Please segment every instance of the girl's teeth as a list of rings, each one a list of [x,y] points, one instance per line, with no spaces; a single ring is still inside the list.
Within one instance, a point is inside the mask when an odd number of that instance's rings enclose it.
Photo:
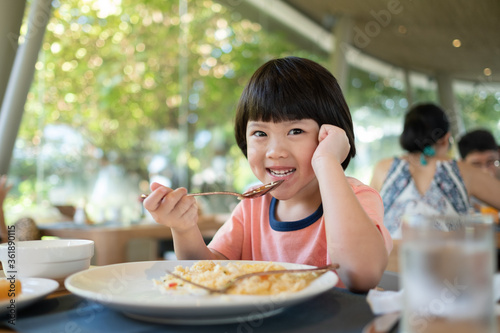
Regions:
[[[294,170],[295,169],[291,169],[287,170],[270,170],[271,173],[276,176],[285,176],[292,173]]]

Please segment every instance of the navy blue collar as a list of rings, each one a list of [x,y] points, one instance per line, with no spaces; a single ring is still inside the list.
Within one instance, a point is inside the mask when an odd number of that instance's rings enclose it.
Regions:
[[[296,221],[292,221],[282,222],[276,220],[275,215],[277,199],[273,197],[270,206],[269,211],[269,215],[270,225],[273,230],[286,232],[287,231],[293,231],[303,229],[311,225],[321,218],[323,214],[323,209],[321,203],[316,211],[309,216],[301,220]]]

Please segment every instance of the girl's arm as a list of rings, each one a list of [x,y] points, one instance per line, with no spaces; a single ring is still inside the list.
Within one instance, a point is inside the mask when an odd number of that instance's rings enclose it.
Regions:
[[[174,190],[156,183],[152,183],[151,188],[152,192],[144,201],[143,205],[149,211],[156,222],[171,228],[176,257],[181,260],[201,260],[205,259],[209,260],[226,259],[220,253],[210,251],[205,243],[202,235],[197,224],[198,218],[198,208],[195,198],[186,196],[187,192],[186,188],[181,188]]]
[[[344,131],[337,127],[329,125],[323,125],[320,130],[318,147],[312,159],[312,165],[319,183],[323,205],[328,248],[328,252],[332,261],[340,264],[340,268],[337,272],[344,283],[350,290],[363,292],[375,287],[379,282],[387,264],[388,256],[383,237],[381,233],[361,206],[347,180],[341,165],[349,150],[349,143]]]

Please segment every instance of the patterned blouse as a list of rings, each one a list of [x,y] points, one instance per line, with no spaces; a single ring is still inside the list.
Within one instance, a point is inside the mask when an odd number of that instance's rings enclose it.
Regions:
[[[408,161],[398,158],[394,158],[387,177],[382,186],[380,193],[382,197],[385,211],[384,216],[384,224],[391,234],[392,238],[397,239],[401,238],[401,226],[402,216],[407,215],[457,215],[469,213],[470,209],[469,197],[455,160],[437,162],[435,175],[427,192],[423,196],[418,190],[410,173]]]

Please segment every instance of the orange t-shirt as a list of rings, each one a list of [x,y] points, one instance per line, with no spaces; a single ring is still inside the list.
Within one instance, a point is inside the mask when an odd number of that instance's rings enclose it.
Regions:
[[[252,260],[296,263],[317,266],[322,266],[331,263],[328,253],[322,206],[310,216],[302,220],[282,222],[274,220],[274,205],[277,200],[268,194],[259,198],[248,200],[244,200],[237,205],[230,218],[218,231],[208,246],[232,260]],[[383,224],[384,211],[381,197],[374,189],[349,176],[348,181],[356,196],[363,208],[382,234],[388,254],[392,249],[392,240],[388,231]]]

